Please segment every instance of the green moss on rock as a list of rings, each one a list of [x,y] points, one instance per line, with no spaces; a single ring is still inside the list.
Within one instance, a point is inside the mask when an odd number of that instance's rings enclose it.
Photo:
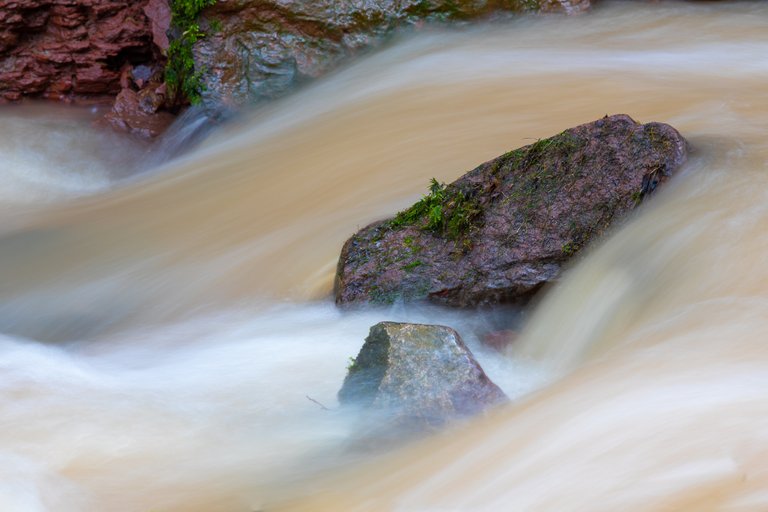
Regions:
[[[409,226],[415,226],[426,231],[440,234],[454,240],[468,236],[474,226],[476,227],[481,218],[482,211],[477,201],[457,187],[447,186],[432,178],[429,189],[429,193],[411,207],[398,213],[388,224],[390,229],[397,229]]]
[[[558,277],[563,263],[577,254],[663,183],[686,159],[687,143],[673,127],[657,123],[642,125],[622,114],[576,127],[505,154],[474,169],[447,186],[433,179],[428,193],[419,201],[390,219],[367,226],[345,244],[340,258],[334,287],[338,304],[361,303],[389,304],[395,301],[427,300],[459,307],[490,303],[528,300],[542,285]]]

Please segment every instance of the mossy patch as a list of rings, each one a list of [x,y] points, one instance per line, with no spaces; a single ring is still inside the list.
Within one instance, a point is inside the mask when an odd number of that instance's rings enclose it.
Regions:
[[[529,146],[507,153],[501,157],[507,168],[518,169],[517,173],[510,174],[513,178],[512,189],[506,198],[507,202],[516,205],[520,224],[524,226],[530,223],[546,202],[554,200],[558,192],[579,177],[579,168],[575,160],[585,141],[570,131],[565,131],[551,138],[541,139]]]
[[[415,260],[403,266],[403,270],[407,271],[411,271],[423,265],[424,263],[420,260]]]
[[[574,255],[580,249],[579,244],[571,241],[563,245],[561,252],[564,257],[570,257]]]
[[[443,235],[449,239],[456,240],[468,236],[480,219],[482,211],[478,202],[454,185],[445,185],[432,178],[428,194],[411,207],[398,213],[389,223],[389,228],[396,229],[408,226],[417,226],[424,230]]]
[[[402,296],[398,291],[385,289],[375,283],[368,288],[368,298],[370,303],[376,305],[390,305],[396,303],[394,302]]]

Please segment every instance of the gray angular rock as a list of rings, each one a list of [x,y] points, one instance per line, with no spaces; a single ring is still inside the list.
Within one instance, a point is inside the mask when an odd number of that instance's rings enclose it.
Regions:
[[[434,182],[429,194],[413,206],[394,217],[363,228],[345,243],[339,260],[335,282],[335,299],[339,305],[425,300],[458,307],[510,302],[524,302],[546,283],[558,278],[563,264],[665,182],[687,159],[687,142],[673,127],[660,123],[639,124],[626,115],[616,115],[566,130],[555,136],[505,154],[474,169],[446,187]]]
[[[386,411],[392,423],[412,428],[436,427],[453,418],[473,415],[490,406],[506,400],[505,395],[486,375],[456,331],[446,326],[388,322],[382,322],[373,326],[360,352],[352,365],[338,394],[339,402],[343,405],[352,404],[375,410]]]

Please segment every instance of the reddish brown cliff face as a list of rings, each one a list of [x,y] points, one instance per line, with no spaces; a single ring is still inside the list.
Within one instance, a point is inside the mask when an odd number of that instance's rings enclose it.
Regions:
[[[158,0],[0,0],[0,100],[17,100],[25,96],[67,100],[89,97],[112,97],[121,91],[121,74],[123,83],[137,76],[132,67],[144,65],[138,74],[151,75],[161,54],[153,39],[153,35],[158,33],[157,26],[163,20],[150,19],[157,10]]]

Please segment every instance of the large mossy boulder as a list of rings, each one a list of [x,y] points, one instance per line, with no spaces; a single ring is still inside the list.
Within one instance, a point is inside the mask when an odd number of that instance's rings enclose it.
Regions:
[[[195,68],[200,71],[204,85],[203,100],[207,106],[228,106],[233,108],[274,98],[284,93],[296,84],[319,76],[335,66],[345,58],[382,41],[383,36],[398,27],[413,25],[426,21],[459,21],[480,18],[496,12],[553,11],[572,13],[586,10],[590,5],[590,0],[373,0],[360,1],[339,0],[220,0],[204,11],[199,24],[208,36],[195,43]]]
[[[505,395],[486,375],[456,331],[446,326],[388,322],[381,322],[372,327],[361,350],[350,367],[338,397],[340,405],[355,405],[371,410],[382,411],[388,418],[388,424],[420,430],[439,426],[449,419],[473,415],[490,406],[506,400]]]
[[[639,124],[626,115],[616,115],[570,129],[552,137],[507,153],[483,164],[446,186],[433,181],[429,194],[408,209],[387,220],[376,222],[360,230],[345,243],[339,260],[335,282],[336,304],[391,303],[397,300],[426,300],[457,307],[518,301],[524,302],[542,286],[560,276],[562,265],[663,184],[687,159],[687,142],[672,126],[659,123]]]

